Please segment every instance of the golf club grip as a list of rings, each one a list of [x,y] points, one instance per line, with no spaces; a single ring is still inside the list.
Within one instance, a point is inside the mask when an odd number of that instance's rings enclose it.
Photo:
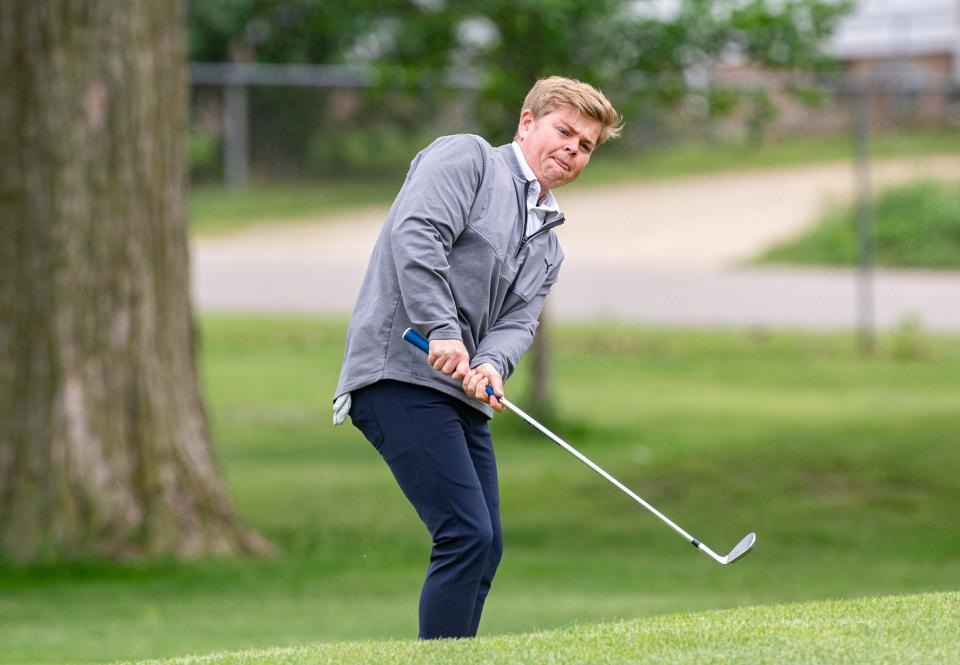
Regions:
[[[402,335],[403,339],[413,345],[420,349],[425,353],[429,353],[429,341],[412,328],[407,328]]]
[[[425,353],[429,353],[429,341],[412,328],[407,328],[402,335],[403,339],[421,350]],[[488,395],[493,396],[494,392],[491,386],[487,385],[486,390]]]

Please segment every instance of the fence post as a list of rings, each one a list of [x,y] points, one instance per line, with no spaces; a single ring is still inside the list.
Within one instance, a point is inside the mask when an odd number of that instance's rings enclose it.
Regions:
[[[857,300],[858,335],[859,348],[862,355],[872,355],[875,349],[874,276],[874,227],[870,166],[870,118],[871,88],[865,83],[857,83],[854,88],[854,129],[853,134],[856,181],[856,225],[858,241]]]
[[[231,83],[224,86],[224,173],[227,186],[231,188],[238,188],[245,187],[248,181],[248,133],[249,129],[248,116],[248,89],[245,83]]]

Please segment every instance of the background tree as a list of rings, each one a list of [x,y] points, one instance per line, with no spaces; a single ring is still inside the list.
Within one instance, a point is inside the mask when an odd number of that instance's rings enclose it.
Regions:
[[[254,115],[271,124],[271,145],[254,147],[256,151],[282,152],[286,159],[272,159],[276,171],[283,162],[318,175],[391,175],[409,163],[410,155],[435,131],[476,131],[495,143],[510,140],[519,102],[534,79],[554,72],[589,81],[603,88],[629,120],[630,128],[621,144],[645,145],[657,130],[676,124],[674,111],[681,107],[696,116],[696,124],[736,112],[753,138],[761,138],[778,111],[764,88],[743,89],[725,85],[711,74],[719,61],[734,52],[758,66],[796,73],[787,90],[803,100],[816,100],[816,77],[832,66],[823,48],[837,21],[852,7],[851,0],[586,0],[490,0],[479,4],[462,0],[193,0],[189,5],[191,59],[197,61],[373,65],[379,75],[379,88],[364,95],[345,118],[331,93],[321,95],[271,88],[257,89]],[[466,117],[448,124],[450,109],[467,108]],[[477,89],[444,97],[454,83]],[[344,96],[356,102],[356,90]]]
[[[356,41],[370,30],[381,4],[378,0],[191,0],[187,5],[189,32],[189,57],[192,62],[227,62],[241,58],[266,63],[300,63],[333,64],[349,62]]]
[[[94,556],[174,555],[179,557],[266,551],[267,543],[238,523],[216,466],[197,377],[194,327],[190,305],[185,194],[186,98],[184,6],[172,0],[135,0],[121,5],[105,0],[33,0],[0,3],[0,183],[0,491],[0,557],[16,561]]]
[[[463,0],[440,0],[400,3],[379,10],[394,19],[391,39],[381,39],[382,47],[376,58],[384,86],[427,86],[440,84],[447,75],[477,75],[481,87],[475,114],[486,137],[495,142],[511,139],[518,104],[535,79],[556,73],[590,82],[602,88],[629,118],[641,107],[670,109],[691,92],[705,94],[712,114],[729,114],[740,104],[754,100],[756,91],[731,89],[710,76],[713,66],[735,51],[759,67],[808,74],[829,70],[833,62],[825,51],[825,43],[838,21],[853,5],[845,0],[678,0],[670,11],[663,11],[663,3],[605,0],[492,0],[479,4]]]

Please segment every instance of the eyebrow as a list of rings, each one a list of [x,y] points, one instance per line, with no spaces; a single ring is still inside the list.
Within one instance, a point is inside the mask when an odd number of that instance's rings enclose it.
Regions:
[[[558,121],[567,129],[581,138],[582,142],[586,143],[591,150],[593,149],[594,145],[592,141],[587,138],[568,123],[562,119]]]

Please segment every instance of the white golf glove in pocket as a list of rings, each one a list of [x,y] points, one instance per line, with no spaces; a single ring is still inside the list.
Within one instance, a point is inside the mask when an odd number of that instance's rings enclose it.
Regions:
[[[348,392],[337,397],[333,404],[333,425],[336,426],[340,425],[345,421],[346,417],[349,413],[352,403],[351,394]]]

